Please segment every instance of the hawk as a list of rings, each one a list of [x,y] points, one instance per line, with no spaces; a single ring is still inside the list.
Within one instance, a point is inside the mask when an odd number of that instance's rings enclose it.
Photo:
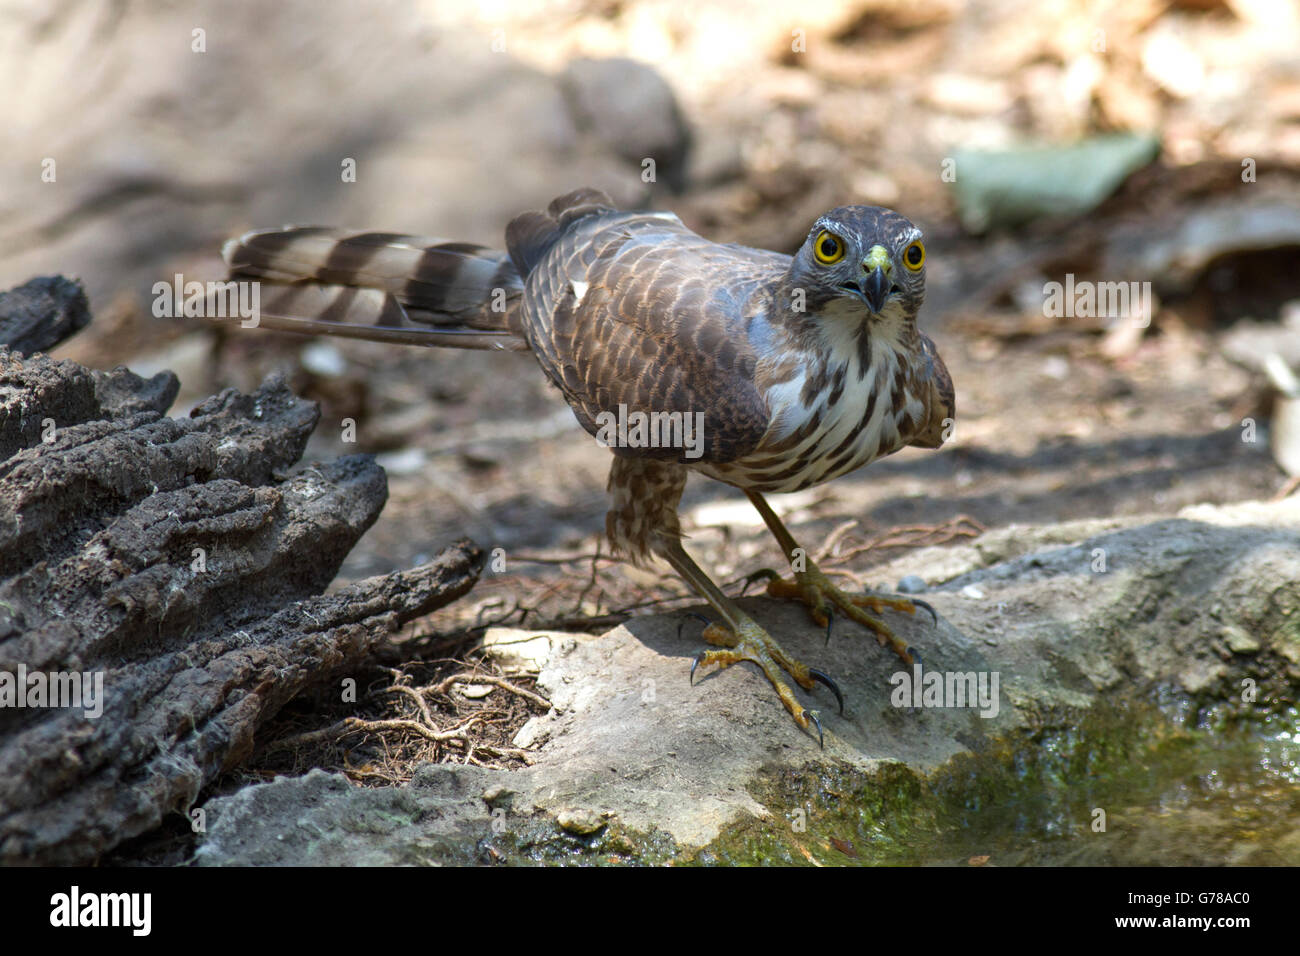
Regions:
[[[683,548],[677,508],[689,472],[695,471],[745,491],[794,568],[792,579],[767,570],[769,595],[803,600],[819,625],[828,627],[834,608],[866,627],[910,665],[915,655],[881,619],[886,610],[914,613],[922,601],[842,592],[805,556],[763,495],[798,491],[841,476],[908,445],[937,449],[949,435],[955,410],[953,382],[932,341],[916,328],[925,285],[926,252],[920,229],[896,211],[872,206],[841,206],[816,219],[794,256],[706,240],[667,212],[623,212],[598,190],[580,189],[509,222],[504,252],[472,244],[396,234],[303,227],[251,232],[224,245],[231,278],[260,281],[262,327],[430,346],[530,350],[586,430],[612,448],[606,533],[614,552],[637,564],[659,557],[673,567],[721,618],[703,631],[709,645],[691,666],[751,661],[762,670],[798,726],[822,736],[820,717],[799,702],[784,676],[810,691],[820,681],[844,704],[834,680],[792,657],[716,585]],[[698,424],[691,443],[647,440],[624,426],[634,422],[676,426]]]

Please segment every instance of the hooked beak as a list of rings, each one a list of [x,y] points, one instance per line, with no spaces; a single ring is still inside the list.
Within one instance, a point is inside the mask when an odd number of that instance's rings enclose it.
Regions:
[[[873,313],[879,314],[884,306],[891,289],[891,284],[882,267],[876,266],[872,271],[864,276],[860,282],[859,288],[866,303]]]

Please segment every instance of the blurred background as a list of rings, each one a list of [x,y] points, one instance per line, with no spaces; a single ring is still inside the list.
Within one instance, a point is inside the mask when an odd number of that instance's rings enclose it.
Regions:
[[[344,567],[345,579],[412,565],[463,533],[506,556],[508,574],[487,576],[460,614],[540,625],[672,603],[683,591],[676,579],[591,559],[600,544],[609,456],[582,432],[530,357],[424,350],[233,331],[219,335],[194,320],[153,317],[153,283],[222,278],[221,241],[250,228],[298,222],[403,231],[499,246],[508,219],[583,184],[602,187],[624,205],[670,209],[705,236],[792,252],[818,213],[847,202],[891,205],[927,232],[929,289],[921,327],[936,340],[957,382],[958,428],[942,452],[906,451],[850,477],[777,503],[823,565],[869,583],[873,564],[901,548],[964,539],[987,527],[1119,514],[1172,514],[1188,504],[1277,496],[1300,469],[1300,391],[1285,372],[1300,368],[1300,6],[1287,0],[994,0],[777,2],[621,0],[218,3],[68,0],[0,4],[0,289],[59,272],[83,280],[96,321],[56,353],[97,368],[174,369],[184,385],[175,415],[222,387],[250,389],[277,367],[324,410],[309,457],[375,452],[390,474],[390,505]],[[703,480],[688,487],[683,513],[694,547],[724,581],[777,560],[755,515],[737,492]],[[1045,285],[1073,281],[1149,283],[1150,307],[1138,315],[1055,315]],[[343,419],[356,420],[356,443],[343,442]]]

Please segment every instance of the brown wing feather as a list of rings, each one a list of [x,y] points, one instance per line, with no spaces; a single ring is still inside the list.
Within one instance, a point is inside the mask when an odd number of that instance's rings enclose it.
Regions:
[[[703,455],[688,459],[679,448],[614,448],[616,455],[721,462],[743,456],[757,445],[768,427],[768,408],[753,381],[757,356],[746,334],[746,317],[777,281],[789,259],[775,254],[711,243],[686,229],[673,217],[609,212],[589,203],[590,213],[575,215],[550,210],[562,230],[526,281],[522,318],[525,334],[549,377],[560,388],[585,429],[597,436],[601,412],[617,414],[621,404],[628,413],[703,413]]]
[[[955,419],[955,394],[952,378],[932,340],[920,333],[923,367],[915,374],[925,390],[922,396],[926,409],[926,417],[922,429],[909,445],[925,448],[937,448],[941,446],[950,432],[948,424]]]

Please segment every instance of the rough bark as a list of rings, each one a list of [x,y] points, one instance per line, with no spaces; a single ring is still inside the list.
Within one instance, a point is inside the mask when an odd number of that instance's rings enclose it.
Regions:
[[[86,864],[121,842],[156,827],[167,813],[191,808],[205,785],[249,755],[259,726],[302,689],[355,668],[388,633],[467,592],[476,581],[483,554],[469,541],[459,541],[429,564],[322,595],[349,551],[378,515],[387,497],[386,476],[368,455],[294,469],[318,418],[318,409],[273,379],[249,396],[228,390],[198,406],[187,420],[164,417],[177,391],[176,377],[166,372],[146,381],[121,368],[105,374],[39,355],[24,360],[0,347],[0,679],[16,691],[19,673],[103,675],[102,715],[90,717],[86,707],[6,706],[0,684],[0,863]],[[54,339],[27,322],[21,326],[26,342]]]
[[[87,298],[80,282],[61,276],[36,277],[16,289],[0,292],[0,343],[23,355],[49,349],[88,325],[91,319]]]

